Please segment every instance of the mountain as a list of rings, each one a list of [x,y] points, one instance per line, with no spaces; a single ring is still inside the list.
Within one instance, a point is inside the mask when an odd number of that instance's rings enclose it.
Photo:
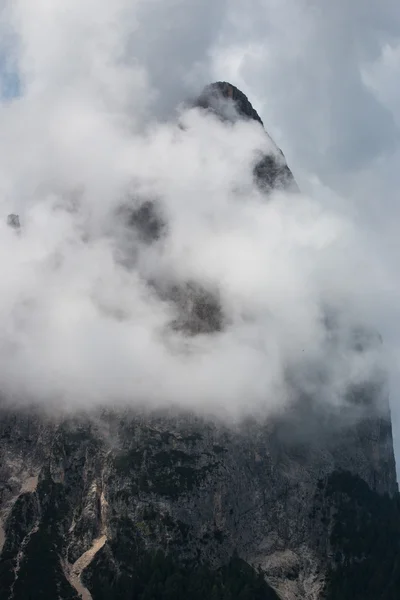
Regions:
[[[223,120],[232,122],[238,119],[254,120],[263,127],[263,123],[260,117],[244,93],[228,82],[215,82],[205,88],[197,99],[191,105],[213,113]],[[254,169],[255,180],[263,191],[267,193],[274,189],[284,189],[288,191],[298,191],[297,185],[282,152],[274,143],[270,137],[269,139],[275,151],[264,156],[262,160],[258,162]]]
[[[389,404],[384,380],[373,373],[367,381],[348,390],[348,401],[339,409],[329,408],[302,393],[285,413],[263,421],[248,419],[233,426],[187,413],[104,410],[66,416],[51,416],[37,408],[15,409],[1,401],[0,416],[0,598],[6,600],[177,600],[190,598],[204,600],[395,600],[400,592],[400,513]],[[182,321],[176,324],[192,335],[222,328],[221,308],[212,293],[189,284],[166,292],[182,309]],[[246,97],[232,85],[220,81],[206,88],[194,105],[201,110],[211,110],[222,119],[248,118],[264,125]],[[276,186],[296,192],[295,181],[279,149],[255,167],[254,176],[266,195]],[[154,205],[150,203],[123,215],[150,242],[162,234],[163,223]],[[355,334],[360,353],[380,341],[374,336]]]

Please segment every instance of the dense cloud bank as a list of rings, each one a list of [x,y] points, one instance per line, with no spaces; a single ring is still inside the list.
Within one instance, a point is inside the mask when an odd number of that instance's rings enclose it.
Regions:
[[[0,209],[4,217],[0,226],[0,387],[15,403],[30,400],[81,407],[105,404],[168,406],[172,404],[235,416],[280,410],[300,391],[334,407],[346,402],[345,391],[349,385],[381,377],[382,365],[391,371],[392,403],[396,415],[399,291],[397,268],[398,107],[396,86],[400,25],[395,3],[345,3],[257,0],[243,8],[243,3],[144,1],[51,2],[3,1],[0,22],[1,103],[0,108]],[[294,194],[279,190],[266,197],[254,183],[253,169],[260,156],[277,150],[257,121],[225,123],[204,111],[183,104],[214,79],[229,80],[245,91],[286,156],[303,193]],[[171,289],[201,290],[218,300],[221,327],[195,335],[176,325],[183,305],[171,299]],[[127,225],[126,215],[151,202],[163,224],[155,241]],[[7,226],[8,213],[20,214],[21,229]],[[359,344],[363,329],[383,334],[384,346],[375,333]]]

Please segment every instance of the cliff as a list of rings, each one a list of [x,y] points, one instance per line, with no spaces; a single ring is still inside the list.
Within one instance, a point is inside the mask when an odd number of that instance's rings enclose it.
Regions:
[[[398,598],[399,512],[390,413],[383,386],[372,380],[352,391],[348,410],[357,406],[357,419],[350,418],[344,409],[334,410],[301,395],[286,413],[263,422],[248,420],[234,426],[188,414],[103,411],[53,418],[37,409],[15,410],[2,403],[0,421],[0,596],[1,600],[109,600],[203,598],[310,600]],[[221,98],[232,103],[237,117],[255,119],[262,127],[262,121],[245,96],[230,84],[218,83],[205,89],[196,106],[220,114]],[[212,297],[191,289],[192,303],[183,320],[191,334],[221,327]],[[294,179],[281,153],[265,157],[254,173],[266,193],[277,185],[295,190]],[[131,225],[157,237],[163,225],[155,222],[150,206],[131,216]],[[185,307],[185,292],[174,290],[179,302]]]

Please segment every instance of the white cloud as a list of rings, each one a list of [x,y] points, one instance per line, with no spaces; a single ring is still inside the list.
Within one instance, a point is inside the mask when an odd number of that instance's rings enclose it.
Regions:
[[[394,357],[398,351],[400,336],[395,327],[399,290],[395,265],[398,247],[393,225],[388,238],[383,232],[393,216],[397,174],[388,182],[383,177],[382,155],[394,162],[397,139],[394,89],[383,86],[398,62],[384,60],[385,45],[400,32],[395,3],[385,2],[377,13],[372,2],[342,3],[260,0],[244,5],[240,2],[117,1],[113,2],[19,1],[9,4],[1,26],[12,35],[22,92],[14,101],[4,100],[0,106],[0,206],[4,219],[0,240],[0,386],[16,398],[34,397],[50,403],[66,402],[78,406],[103,402],[172,404],[232,413],[276,409],[290,399],[287,372],[310,391],[320,391],[321,401],[338,402],[348,381],[358,381],[377,359],[373,352],[361,358],[350,348],[349,327],[362,324],[381,330]],[[193,109],[180,115],[182,129],[174,119],[174,107],[212,79],[229,79],[246,92],[297,173],[306,194],[293,197],[279,192],[266,203],[252,182],[251,171],[257,152],[273,148],[257,123],[224,124]],[[221,333],[187,338],[169,329],[177,308],[156,293],[149,280],[162,285],[194,281],[218,294],[226,325]],[[119,206],[149,198],[156,201],[167,222],[166,235],[150,246],[125,230],[115,214]],[[345,310],[348,319],[339,327],[337,344],[330,345],[322,319],[325,306]],[[5,226],[9,212],[20,213],[22,228],[19,234]],[[374,218],[377,197],[387,208]],[[325,384],[304,375],[319,372]]]

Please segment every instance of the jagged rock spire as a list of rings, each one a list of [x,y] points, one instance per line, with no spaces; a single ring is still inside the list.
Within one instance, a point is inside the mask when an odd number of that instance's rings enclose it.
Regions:
[[[237,118],[254,120],[264,127],[263,122],[245,94],[236,87],[229,83],[219,81],[206,86],[192,105],[211,111],[224,120],[235,121]],[[299,191],[297,184],[281,150],[272,141],[276,148],[276,152],[264,156],[262,160],[257,164],[254,170],[255,179],[258,185],[263,191],[268,193],[275,189],[283,189],[287,191]]]

